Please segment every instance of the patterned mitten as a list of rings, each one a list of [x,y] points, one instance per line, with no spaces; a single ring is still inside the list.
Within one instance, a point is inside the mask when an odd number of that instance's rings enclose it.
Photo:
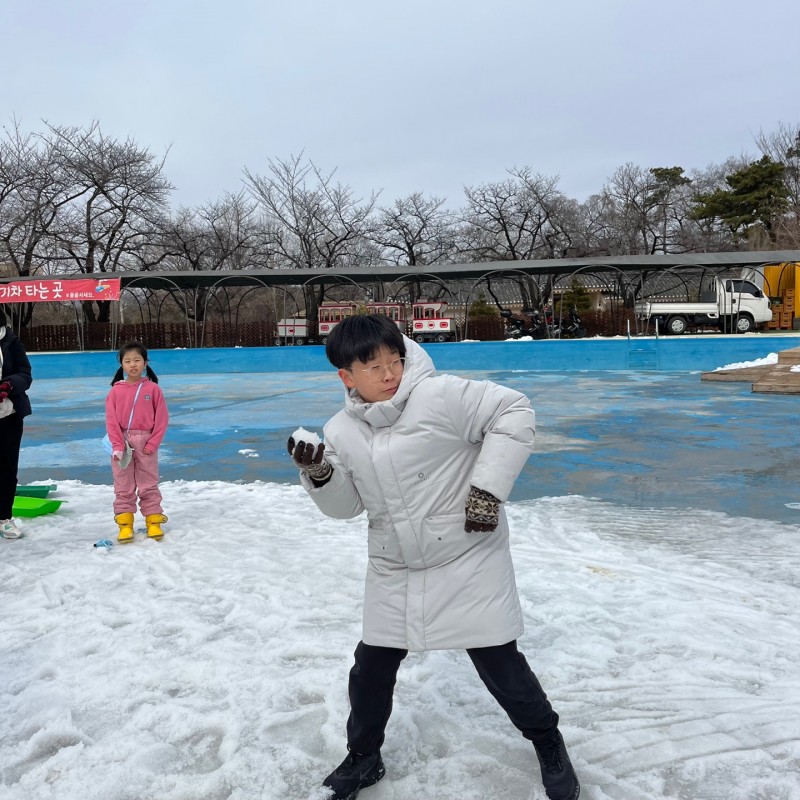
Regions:
[[[497,528],[499,521],[499,511],[500,501],[489,492],[471,486],[470,491],[465,503],[466,519],[464,528],[465,532],[491,532]]]
[[[296,443],[293,437],[288,438],[288,451],[298,468],[313,481],[315,485],[322,486],[330,480],[333,472],[332,466],[324,458],[325,444],[321,443],[317,446],[300,441]]]

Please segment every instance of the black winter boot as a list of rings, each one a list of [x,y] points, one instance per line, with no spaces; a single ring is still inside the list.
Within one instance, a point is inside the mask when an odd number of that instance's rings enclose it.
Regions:
[[[547,796],[551,800],[578,800],[580,793],[580,787],[577,776],[569,758],[561,733],[557,730],[546,739],[533,743],[541,769],[542,780]]]
[[[324,779],[323,785],[333,790],[330,800],[355,800],[361,789],[377,783],[385,774],[385,768],[379,751],[370,755],[363,755],[350,752],[340,766]]]

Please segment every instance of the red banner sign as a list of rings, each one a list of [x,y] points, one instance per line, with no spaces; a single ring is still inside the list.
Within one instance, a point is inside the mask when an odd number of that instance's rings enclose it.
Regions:
[[[42,279],[0,283],[0,303],[27,303],[31,302],[120,300],[120,278],[113,279],[78,279],[72,280]]]

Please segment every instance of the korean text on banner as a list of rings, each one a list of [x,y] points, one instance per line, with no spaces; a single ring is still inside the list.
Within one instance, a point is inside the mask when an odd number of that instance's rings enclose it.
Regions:
[[[69,280],[41,279],[0,283],[0,303],[21,303],[59,301],[91,301],[120,300],[120,278],[113,279],[83,279]]]

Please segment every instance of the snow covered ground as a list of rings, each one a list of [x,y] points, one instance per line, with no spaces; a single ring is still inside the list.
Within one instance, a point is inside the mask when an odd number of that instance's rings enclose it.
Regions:
[[[170,482],[163,485],[168,522],[165,540],[95,550],[93,542],[110,535],[111,487],[62,480],[57,496],[67,500],[59,513],[26,521],[23,541],[0,541],[0,794],[3,800],[271,800],[319,798],[318,781],[343,758],[347,673],[359,634],[366,531],[365,519],[345,522],[324,519],[298,486],[264,483]],[[520,644],[562,717],[562,726],[587,800],[760,800],[800,799],[800,638],[796,616],[800,603],[800,525],[739,518],[711,511],[633,508],[578,496],[539,498],[509,505],[513,552],[528,629]],[[384,753],[388,777],[359,796],[365,800],[518,800],[544,797],[532,748],[518,735],[480,683],[462,651],[409,655],[401,671]]]

